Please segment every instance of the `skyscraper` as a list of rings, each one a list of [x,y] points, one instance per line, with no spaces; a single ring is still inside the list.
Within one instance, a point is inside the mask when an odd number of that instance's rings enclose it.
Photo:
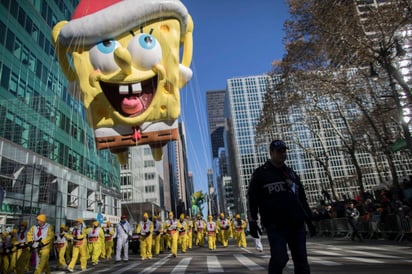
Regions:
[[[224,115],[224,102],[226,90],[217,90],[215,91],[207,91],[206,95],[206,99],[208,120],[208,125],[211,144],[212,150],[212,158],[218,158],[218,151],[220,147],[224,147],[223,135],[225,122]]]
[[[230,174],[232,178],[234,198],[238,199],[234,201],[237,213],[246,213],[246,193],[252,171],[267,158],[267,151],[258,151],[256,148],[256,126],[259,120],[266,91],[267,81],[271,79],[266,75],[264,75],[240,78],[227,79],[227,98],[225,102],[227,111],[226,115],[228,126],[227,137],[226,137],[229,157],[230,169]]]

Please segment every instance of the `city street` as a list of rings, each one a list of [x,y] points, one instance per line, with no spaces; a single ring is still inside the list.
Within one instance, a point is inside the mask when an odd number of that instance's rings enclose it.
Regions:
[[[253,238],[248,237],[248,248],[236,248],[232,240],[228,249],[218,245],[217,251],[212,252],[205,248],[196,247],[184,254],[179,253],[176,259],[168,254],[162,254],[158,257],[143,261],[135,254],[129,255],[129,261],[116,264],[112,262],[101,262],[96,266],[88,266],[87,270],[80,273],[105,273],[109,274],[154,273],[248,273],[260,274],[267,273],[267,265],[270,257],[267,239],[263,239],[265,251],[261,253],[255,250]],[[405,241],[400,243],[383,240],[367,240],[362,243],[355,242],[345,239],[312,238],[308,240],[308,250],[311,273],[343,273],[355,274],[360,273],[389,274],[409,273],[412,268],[412,243]],[[291,259],[283,273],[293,273],[293,264]],[[62,271],[52,271],[52,273],[66,273]]]

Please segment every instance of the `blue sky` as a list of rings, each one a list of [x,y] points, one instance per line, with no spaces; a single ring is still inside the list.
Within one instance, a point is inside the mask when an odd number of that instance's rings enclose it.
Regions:
[[[181,118],[185,125],[188,157],[189,171],[193,172],[195,190],[207,191],[207,169],[212,168],[210,143],[207,123],[206,98],[206,91],[226,89],[226,79],[264,74],[270,71],[272,61],[281,59],[284,53],[284,48],[282,42],[284,36],[283,25],[288,16],[288,12],[285,0],[182,0],[194,22],[194,50],[192,63],[193,77],[189,83],[181,90],[181,101],[182,111]]]

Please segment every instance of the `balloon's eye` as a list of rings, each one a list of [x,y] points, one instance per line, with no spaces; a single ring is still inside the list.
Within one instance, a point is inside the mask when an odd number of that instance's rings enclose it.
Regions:
[[[119,43],[115,40],[111,39],[112,40],[106,40],[101,42],[97,44],[91,49],[89,53],[91,62],[94,68],[102,71],[103,72],[111,72],[115,71],[119,68],[115,62],[113,52],[114,54],[115,49],[119,47]]]
[[[128,49],[132,57],[133,64],[138,67],[142,69],[151,69],[155,65],[161,62],[162,56],[162,52],[160,44],[154,36],[146,33],[143,33],[136,36],[131,39],[128,45]]]

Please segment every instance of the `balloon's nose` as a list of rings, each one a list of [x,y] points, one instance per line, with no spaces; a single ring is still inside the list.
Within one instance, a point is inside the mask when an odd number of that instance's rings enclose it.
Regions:
[[[115,61],[117,64],[126,75],[130,75],[132,72],[132,59],[130,54],[128,50],[122,47],[119,47],[115,49],[114,53],[114,57]]]

